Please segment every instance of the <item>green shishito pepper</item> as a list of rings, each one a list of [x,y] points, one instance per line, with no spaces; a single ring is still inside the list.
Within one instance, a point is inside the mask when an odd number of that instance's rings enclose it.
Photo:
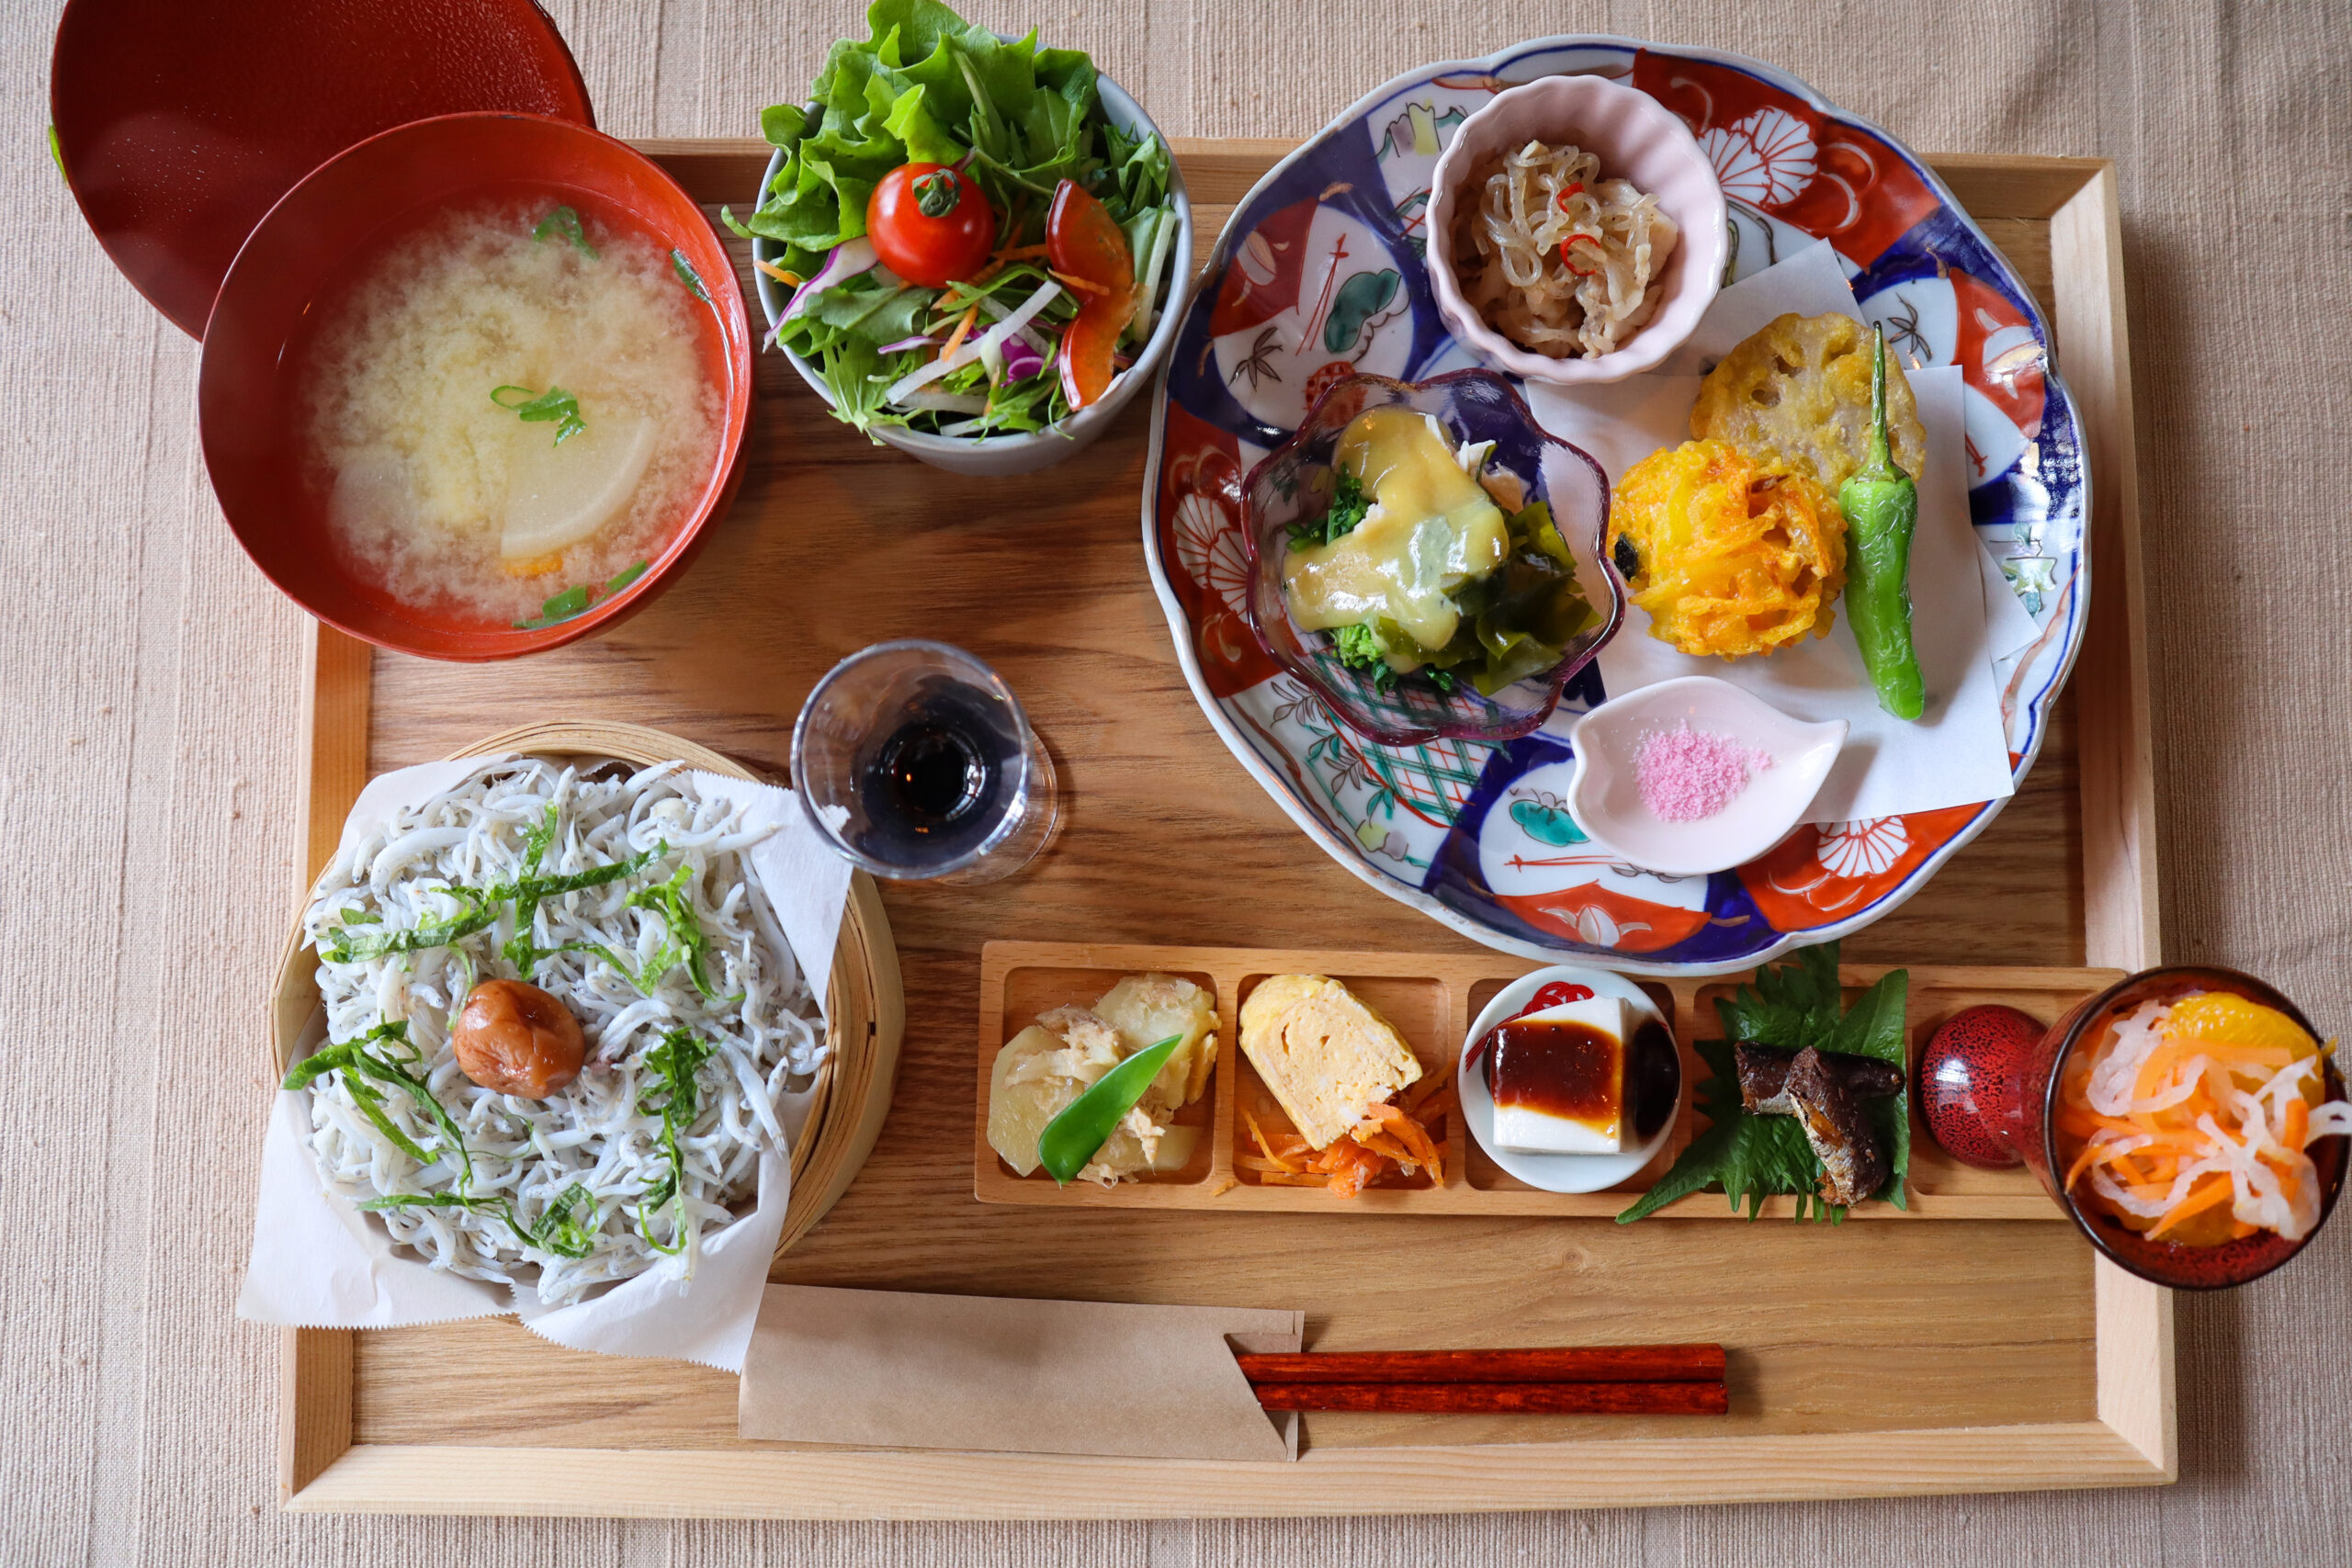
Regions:
[[[1051,1120],[1039,1136],[1039,1161],[1059,1185],[1072,1179],[1109,1138],[1122,1118],[1138,1101],[1182,1040],[1182,1035],[1169,1038],[1125,1058]]]
[[[1848,527],[1848,579],[1845,596],[1850,624],[1882,706],[1898,718],[1916,720],[1924,711],[1924,685],[1913,642],[1906,570],[1919,508],[1915,480],[1894,461],[1889,450],[1885,385],[1886,368],[1883,330],[1874,332],[1872,416],[1867,461],[1839,488],[1838,499]]]

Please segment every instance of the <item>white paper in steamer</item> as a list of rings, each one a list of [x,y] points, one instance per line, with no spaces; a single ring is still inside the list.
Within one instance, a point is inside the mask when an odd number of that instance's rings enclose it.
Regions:
[[[542,1307],[531,1293],[435,1269],[398,1245],[381,1224],[326,1189],[311,1153],[307,1096],[278,1091],[265,1140],[253,1250],[237,1305],[241,1317],[292,1327],[392,1327],[515,1313],[536,1333],[570,1347],[611,1354],[682,1359],[738,1371],[752,1334],[789,1195],[789,1156],[769,1150],[761,1158],[756,1208],[703,1241],[693,1281],[679,1287],[683,1260],[668,1260],[587,1302],[559,1308]],[[790,790],[696,772],[697,789],[743,805],[752,826],[775,824],[776,831],[747,854],[821,1009],[852,869],[824,848]],[[368,784],[345,821],[343,846],[405,807],[448,790],[482,764],[477,758],[423,764],[384,774]],[[777,1111],[789,1137],[805,1127],[812,1095],[786,1095]],[[300,1049],[307,1054],[324,1043],[323,1012],[316,1012]]]

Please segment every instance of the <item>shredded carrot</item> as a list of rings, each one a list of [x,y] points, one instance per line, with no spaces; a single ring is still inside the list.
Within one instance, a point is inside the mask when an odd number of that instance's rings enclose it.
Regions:
[[[978,306],[977,301],[967,310],[940,352],[938,358],[944,361],[951,357],[962,344],[977,319]]]
[[[1400,1103],[1407,1115],[1416,1114],[1422,1106],[1437,1097],[1441,1090],[1450,1088],[1454,1062],[1449,1057],[1441,1066],[1426,1074],[1408,1089]]]
[[[771,262],[755,257],[753,261],[754,267],[772,278],[796,288],[805,281],[800,276]]]
[[[2064,1186],[2074,1192],[2086,1175],[2104,1166],[2112,1175],[2079,1195],[2082,1203],[2107,1208],[2127,1227],[2183,1245],[2211,1245],[2227,1229],[2242,1235],[2267,1226],[2294,1240],[2309,1222],[2312,1167],[2302,1149],[2310,1138],[2313,1105],[2302,1093],[2265,1098],[2249,1108],[2248,1090],[2259,1089],[2286,1069],[2328,1050],[2286,1014],[2233,993],[2201,992],[2163,1002],[2150,1000],[2117,1022],[2069,1064],[2061,1079],[2055,1126],[2074,1141]],[[2218,1168],[2225,1153],[2235,1163],[2256,1144],[2278,1188],[2250,1186],[2243,1168]],[[2238,1213],[2259,1213],[2262,1225],[2234,1218],[2224,1227],[2215,1212],[2234,1199]],[[2093,1081],[2100,1085],[2101,1103],[2124,1110],[2119,1117],[2091,1104]],[[2176,1201],[2184,1176],[2208,1166]],[[2173,1100],[2148,1110],[2147,1101]]]
[[[1105,286],[1057,271],[1050,271],[1049,276],[1067,287],[1096,296],[1108,296],[1109,288]]]
[[[2195,1186],[2188,1196],[2165,1213],[2148,1233],[2152,1239],[2186,1219],[2214,1206],[2233,1195],[2233,1187],[2227,1177],[2215,1173]]]
[[[1269,1162],[1281,1170],[1295,1173],[1301,1170],[1299,1167],[1286,1159],[1272,1147],[1256,1116],[1245,1109],[1243,1115],[1251,1135]]]
[[[1049,248],[1046,243],[1029,245],[1004,249],[996,253],[996,260],[1001,264],[1037,258],[1048,254]]]

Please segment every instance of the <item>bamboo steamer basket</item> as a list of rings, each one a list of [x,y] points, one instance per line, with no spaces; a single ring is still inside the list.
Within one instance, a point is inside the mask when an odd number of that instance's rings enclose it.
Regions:
[[[826,993],[828,1053],[818,1072],[809,1115],[790,1153],[791,1188],[778,1255],[800,1238],[842,1196],[867,1158],[886,1117],[895,1085],[903,1025],[903,997],[897,952],[875,882],[865,872],[854,872]],[[700,771],[761,783],[769,782],[717,751],[649,727],[592,721],[537,723],[492,735],[450,754],[453,759],[516,752],[562,761],[609,760],[642,766],[674,759]],[[272,1021],[277,1074],[291,1064],[305,1029],[319,1004],[316,953],[304,944],[298,911],[277,971]]]

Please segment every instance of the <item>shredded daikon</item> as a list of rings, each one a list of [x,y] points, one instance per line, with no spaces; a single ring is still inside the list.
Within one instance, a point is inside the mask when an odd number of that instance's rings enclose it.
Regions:
[[[1623,179],[1601,179],[1599,159],[1577,147],[1532,141],[1474,169],[1454,222],[1454,265],[1464,296],[1491,327],[1521,346],[1555,358],[1595,358],[1619,348],[1656,311],[1664,264],[1679,238],[1677,225],[1659,209],[1657,199]]]
[[[2081,1180],[2112,1213],[2155,1224],[2142,1227],[2163,1238],[2188,1219],[2225,1211],[2243,1234],[2267,1229],[2291,1242],[2308,1235],[2321,1218],[2322,1186],[2307,1148],[2315,1138],[2352,1133],[2352,1105],[2322,1100],[2324,1051],[2281,1013],[2238,998],[2200,993],[2168,1003],[2151,999],[2115,1020],[2065,1073],[2060,1122],[2082,1140],[2065,1176],[2069,1189]],[[2267,1041],[2245,1032],[2257,1026],[2269,1032]]]
[[[1048,280],[981,337],[964,344],[953,355],[931,360],[892,385],[884,394],[885,402],[901,404],[909,393],[989,353],[999,352],[1006,339],[1020,331],[1062,290],[1058,284]]]

